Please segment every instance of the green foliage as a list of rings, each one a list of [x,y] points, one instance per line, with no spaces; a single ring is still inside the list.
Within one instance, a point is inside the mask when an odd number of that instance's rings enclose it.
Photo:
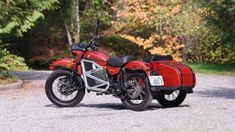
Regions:
[[[64,53],[55,55],[53,57],[49,58],[45,56],[40,56],[36,58],[32,58],[30,63],[29,66],[35,69],[48,69],[48,66],[54,61],[60,58],[72,57],[70,54],[70,50],[68,50]]]
[[[146,1],[137,0],[133,1],[123,2],[121,1],[117,2],[116,10],[117,14],[116,15],[120,16],[116,30],[120,31],[133,36],[138,36],[145,39],[154,34],[163,35],[179,36],[177,41],[185,46],[182,55],[183,59],[190,62],[199,62],[222,63],[234,63],[235,52],[235,12],[233,11],[235,7],[235,0],[219,0],[215,1],[195,0],[184,1],[182,0],[176,0],[154,1]],[[156,42],[156,46],[160,46],[165,44],[162,42]]]
[[[157,0],[159,1],[151,0],[146,1],[140,0],[131,0],[127,1],[117,0],[79,0],[79,9],[81,33],[81,40],[88,40],[90,37],[89,32],[94,31],[94,26],[98,18],[101,22],[101,31],[105,31],[110,36],[96,43],[101,47],[112,55],[120,55],[130,54],[139,55],[142,59],[146,53],[145,50],[131,42],[123,39],[112,33],[121,33],[130,35],[135,37],[139,37],[150,41],[151,36],[155,35],[164,36],[170,36],[173,38],[177,38],[176,42],[185,46],[183,51],[180,47],[180,53],[184,60],[189,62],[204,63],[235,63],[235,0],[218,0],[214,1],[196,0]],[[56,51],[67,50],[66,39],[65,23],[67,23],[72,34],[72,36],[76,36],[76,26],[74,23],[75,16],[74,11],[74,0],[2,0],[0,3],[0,45],[7,43],[10,44],[9,49],[12,53],[17,53],[24,57],[27,63],[36,68],[46,68],[51,61],[59,57],[69,56],[67,53]],[[6,50],[1,49],[0,52],[5,54],[1,59],[0,67],[1,71],[7,71],[20,66],[23,59],[11,54]],[[163,47],[167,44],[161,39],[153,42],[154,46]],[[169,48],[173,49],[177,47],[172,46]],[[47,59],[52,56],[52,59]]]
[[[80,26],[81,24],[81,40],[84,40],[89,38],[91,36],[88,36],[90,32],[93,32],[95,27],[96,21],[99,20],[100,24],[100,31],[98,32],[101,32],[105,30],[111,26],[112,18],[112,14],[111,5],[108,4],[107,1],[99,0],[91,0],[87,1],[83,0],[79,3],[83,3],[84,5],[85,6],[82,9]]]
[[[49,10],[54,9],[56,8],[55,4],[59,4],[57,0],[42,0],[38,1],[34,0],[10,0],[4,1],[6,0],[1,0],[0,3],[0,11],[1,9],[0,16],[0,35],[3,34],[9,34],[17,36],[22,36],[22,33],[25,32],[34,26],[37,21],[41,18],[44,18],[43,12]]]
[[[141,59],[143,59],[146,55],[142,48],[131,42],[125,39],[124,39],[117,35],[114,35],[97,42],[97,44],[100,48],[105,50],[108,51],[111,56],[116,56],[133,55],[139,57]]]
[[[11,54],[7,49],[3,49],[1,45],[5,44],[6,43],[11,43],[13,39],[14,38],[23,36],[23,33],[27,32],[28,30],[35,26],[35,25],[40,18],[44,19],[44,12],[56,9],[58,4],[59,4],[58,0],[39,0],[41,1],[33,0],[1,0],[0,3],[0,11],[1,9],[0,16],[0,78],[4,78],[10,75],[8,74],[10,70],[19,70],[19,69],[23,70],[28,69],[27,65],[24,63],[24,59],[21,57]]]
[[[3,50],[0,46],[0,77],[1,79],[4,78],[11,76],[9,75],[9,71],[14,70],[27,70],[28,68],[26,64],[24,63],[24,59],[21,57],[15,56],[17,55],[10,54],[8,50],[4,49]]]
[[[230,75],[235,76],[235,64],[225,64],[209,63],[188,63],[189,66],[193,68],[192,69],[195,71],[193,72],[199,73],[214,74],[226,75]]]
[[[235,0],[229,0],[225,1],[227,5],[228,3],[229,5],[227,9],[228,12],[229,10],[229,13],[234,14],[235,14]]]
[[[206,11],[206,15],[203,15],[205,25],[203,29],[207,29],[205,30],[201,30],[203,31],[201,35],[199,35],[200,44],[198,50],[201,54],[200,55],[202,59],[201,60],[203,61],[193,61],[196,62],[202,62],[223,63],[234,63],[235,61],[235,30],[235,15],[232,11],[231,9],[235,7],[235,3],[231,0],[220,0],[216,1],[202,1],[201,4],[200,8],[205,9]]]
[[[110,25],[112,20],[112,11],[110,6],[106,1],[100,0],[91,0],[88,2],[86,2],[87,6],[85,10],[83,12],[84,20],[83,18],[84,23],[83,24],[86,22],[96,22],[96,20],[98,20],[103,24],[105,24],[102,26],[109,25]]]

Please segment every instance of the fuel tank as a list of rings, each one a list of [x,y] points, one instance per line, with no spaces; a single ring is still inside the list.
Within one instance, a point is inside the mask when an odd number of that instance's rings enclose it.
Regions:
[[[99,65],[104,66],[107,64],[107,60],[111,57],[109,55],[103,52],[97,51],[87,51],[86,53],[85,51],[84,58],[85,59],[92,60],[99,64]]]

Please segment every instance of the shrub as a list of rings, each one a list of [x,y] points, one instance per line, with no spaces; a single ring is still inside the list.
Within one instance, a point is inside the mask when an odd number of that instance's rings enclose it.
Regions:
[[[23,58],[12,54],[6,49],[2,49],[2,47],[0,47],[0,79],[6,78],[10,77],[9,71],[14,70],[27,70],[28,68],[26,64],[25,65],[24,60]]]

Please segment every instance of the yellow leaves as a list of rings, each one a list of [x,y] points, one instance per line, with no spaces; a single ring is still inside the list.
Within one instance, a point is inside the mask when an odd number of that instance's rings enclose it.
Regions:
[[[140,37],[136,37],[129,35],[123,34],[119,36],[130,41],[138,45],[138,46],[142,46],[144,50],[145,49],[153,47],[154,43],[159,36],[155,34],[150,36],[148,39],[144,39]]]
[[[163,35],[161,36],[157,34],[153,34],[147,39],[146,39],[139,37],[135,37],[130,35],[124,34],[122,34],[119,36],[134,43],[146,50],[147,49],[152,54],[162,55],[166,55],[168,54],[173,55],[174,59],[178,61],[182,61],[181,52],[181,51],[184,47],[184,44],[179,43],[179,37],[170,35]],[[160,42],[164,44],[159,44],[157,43]]]
[[[165,55],[165,51],[166,52],[164,48],[160,47],[154,47],[150,50],[148,51],[152,54]]]
[[[173,15],[174,15],[180,12],[181,10],[181,6],[182,5],[178,4],[172,8],[171,13]]]
[[[114,12],[117,19],[117,21],[128,22],[128,21],[132,21],[143,24],[147,24],[150,20],[154,20],[156,18],[157,14],[156,6],[157,7],[159,7],[160,6],[158,2],[155,1],[157,0],[121,0],[123,1],[119,1],[115,4],[113,4],[112,9]],[[120,25],[115,25],[118,26]]]
[[[145,50],[147,50],[152,54],[164,55],[169,54],[173,55],[176,60],[181,60],[181,53],[184,46],[181,42],[179,36],[173,35],[172,28],[174,25],[172,26],[170,21],[175,20],[172,18],[183,13],[182,10],[183,4],[181,0],[170,0],[166,1],[158,0],[122,0],[113,5],[113,9],[116,15],[116,23],[113,24],[114,27],[119,27],[118,33],[120,33],[122,38],[126,39],[136,44],[141,47]],[[144,38],[140,36],[133,36],[129,35],[130,31],[145,27],[148,28],[150,27],[152,29],[156,27],[156,31],[153,31],[151,35],[148,32],[149,38]]]
[[[178,45],[177,44],[175,48],[177,49],[180,49],[186,47],[182,44]]]

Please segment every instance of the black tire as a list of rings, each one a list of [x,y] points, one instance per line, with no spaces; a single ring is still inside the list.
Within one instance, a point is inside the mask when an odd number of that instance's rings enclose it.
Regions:
[[[174,100],[170,101],[165,98],[165,95],[170,94],[168,93],[162,92],[164,93],[158,93],[155,97],[160,104],[165,107],[176,107],[180,105],[185,99],[187,94],[185,91],[180,90],[178,95]]]
[[[144,80],[144,86],[145,84],[144,91],[145,89],[145,94],[143,98],[143,101],[139,104],[133,104],[130,100],[130,98],[126,97],[123,99],[121,99],[122,102],[125,107],[132,110],[136,111],[140,111],[144,110],[150,105],[152,101],[152,97],[149,83],[147,76],[143,73],[134,73],[130,75],[133,76],[141,78]]]
[[[83,87],[83,89],[78,92],[77,93],[75,97],[71,100],[67,101],[64,101],[56,97],[52,89],[53,82],[59,77],[62,76],[71,76],[71,72],[67,70],[57,70],[55,71],[50,75],[46,81],[45,87],[45,91],[48,98],[52,103],[60,107],[70,107],[75,106],[81,102],[85,94],[85,89],[82,81],[80,77],[78,77],[79,86],[77,87]]]

